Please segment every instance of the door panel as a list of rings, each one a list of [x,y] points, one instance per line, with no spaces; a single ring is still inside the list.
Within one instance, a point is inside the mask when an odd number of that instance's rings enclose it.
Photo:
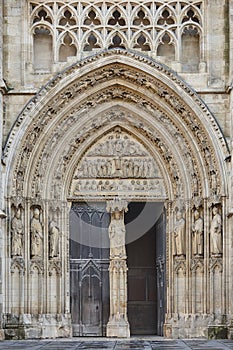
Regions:
[[[109,240],[108,236],[109,214],[106,212],[104,203],[95,203],[91,206],[84,203],[73,203],[70,218],[71,235],[70,244],[70,279],[71,311],[74,336],[104,336],[106,333],[106,326],[109,316],[109,275],[108,271],[109,265]]]
[[[131,332],[132,335],[147,335],[156,334],[156,298],[155,289],[156,283],[155,268],[142,268],[129,268],[128,275],[128,315]]]
[[[101,303],[102,302],[101,297],[101,278],[99,272],[92,266],[93,262],[91,261],[87,263],[90,265],[85,273],[85,274],[81,280],[81,288],[80,292],[81,296],[81,311],[82,331],[83,335],[102,335],[102,330]]]

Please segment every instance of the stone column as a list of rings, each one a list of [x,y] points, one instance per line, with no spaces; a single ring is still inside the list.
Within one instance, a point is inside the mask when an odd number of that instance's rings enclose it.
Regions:
[[[117,199],[107,202],[107,211],[111,213],[111,221],[109,227],[110,249],[110,265],[109,269],[110,285],[110,317],[107,326],[107,337],[130,337],[130,331],[127,316],[127,270],[125,242],[125,234],[126,232],[124,222],[124,214],[127,210],[127,202]]]

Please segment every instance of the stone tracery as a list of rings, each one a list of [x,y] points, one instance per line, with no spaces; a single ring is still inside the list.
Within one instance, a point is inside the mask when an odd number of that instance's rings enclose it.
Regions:
[[[169,57],[169,51],[174,50],[174,58],[179,58],[181,54],[178,49],[181,38],[187,28],[195,30],[198,35],[202,35],[204,19],[203,20],[202,1],[183,0],[182,3],[172,0],[165,3],[161,1],[145,1],[142,3],[139,1],[106,1],[98,2],[72,1],[68,3],[64,1],[55,2],[51,1],[47,2],[30,1],[29,5],[31,17],[30,19],[32,31],[36,36],[36,30],[47,30],[49,35],[53,36],[55,47],[54,57],[56,62],[66,60],[68,56],[74,56],[78,53],[103,49],[107,49],[116,47],[120,48],[154,52],[158,55]],[[60,53],[64,46],[68,53],[64,55]]]

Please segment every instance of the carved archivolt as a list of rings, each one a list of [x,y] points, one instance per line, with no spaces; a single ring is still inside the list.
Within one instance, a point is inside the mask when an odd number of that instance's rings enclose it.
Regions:
[[[208,290],[203,283],[209,278],[209,271],[214,285],[218,285],[225,255],[222,244],[227,235],[225,222],[227,201],[226,172],[225,160],[229,155],[227,144],[214,118],[197,95],[169,70],[154,62],[127,52],[118,50],[113,52],[106,52],[72,66],[46,85],[25,108],[18,118],[7,141],[3,155],[6,182],[3,186],[11,215],[10,224],[15,217],[13,227],[22,238],[22,245],[9,249],[12,265],[7,266],[12,273],[25,270],[25,277],[37,286],[42,280],[43,288],[47,288],[47,281],[43,277],[50,276],[51,284],[56,278],[57,287],[61,282],[61,299],[62,311],[69,308],[69,298],[63,303],[69,289],[66,277],[68,272],[69,202],[84,199],[110,201],[117,196],[124,201],[163,201],[166,206],[166,255],[168,315],[174,312],[191,314],[193,309],[184,300],[189,299],[192,292],[187,282],[190,275],[195,277],[196,287],[201,279],[205,301],[209,302]],[[42,300],[37,296],[39,309],[32,313],[47,313],[47,306],[43,310]],[[82,279],[91,266],[98,277],[97,266],[86,265],[82,272]],[[125,270],[126,265],[120,262],[121,266],[110,265],[110,269]],[[13,233],[7,235],[10,246]],[[213,235],[218,227],[218,237]],[[199,298],[199,294],[195,294],[195,300]],[[192,234],[196,240],[192,243]],[[200,310],[200,305],[194,310]]]
[[[11,196],[49,197],[53,199],[66,199],[75,170],[80,171],[79,162],[90,147],[101,138],[101,134],[106,133],[115,126],[126,126],[134,138],[143,139],[151,157],[148,166],[153,163],[156,157],[160,170],[161,178],[166,178],[164,185],[166,196],[172,199],[180,197],[193,198],[202,196],[219,195],[224,193],[224,166],[221,162],[220,153],[224,159],[228,154],[228,149],[220,130],[207,108],[191,90],[162,66],[125,52],[118,51],[110,53],[104,53],[99,56],[102,67],[98,68],[93,64],[99,57],[93,58],[72,67],[49,83],[28,105],[19,117],[5,147],[4,154],[4,161],[10,163],[16,148],[15,162],[11,164],[9,176],[11,180]],[[92,161],[89,155],[89,162],[97,162],[100,167],[90,185],[84,175],[80,176],[75,173],[76,181],[75,188],[90,186],[94,189],[115,186],[109,182],[108,172],[113,172],[113,162],[104,165],[103,157],[97,157]],[[148,182],[148,173],[152,170],[143,170],[144,174],[135,173],[132,177],[128,175],[132,168],[137,169],[141,157],[133,163],[125,156],[120,170],[124,179],[127,175],[128,187],[134,185],[135,193],[144,185],[146,189],[158,185],[155,178]],[[27,129],[20,141],[18,131],[23,127]],[[35,108],[38,102],[41,106],[38,113]],[[124,58],[124,64],[115,62]],[[210,139],[217,139],[214,145]],[[85,160],[82,166],[85,171]],[[31,114],[34,120],[31,124]],[[163,189],[160,196],[164,195]]]

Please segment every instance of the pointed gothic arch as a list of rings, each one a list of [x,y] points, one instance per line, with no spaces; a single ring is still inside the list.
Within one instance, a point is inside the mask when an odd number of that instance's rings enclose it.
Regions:
[[[208,228],[211,220],[210,209],[215,202],[222,207],[222,216],[226,218],[226,199],[228,192],[226,177],[227,170],[225,161],[229,155],[228,147],[217,121],[197,94],[169,69],[164,66],[142,56],[128,51],[118,49],[103,52],[70,66],[45,85],[27,105],[17,119],[6,142],[3,157],[5,168],[5,205],[9,210],[9,218],[12,204],[18,206],[21,202],[25,209],[25,247],[22,257],[25,262],[26,270],[25,275],[30,274],[29,264],[32,259],[30,251],[30,207],[39,206],[42,212],[43,240],[44,251],[36,263],[43,267],[43,284],[45,292],[40,299],[40,311],[46,315],[45,297],[47,285],[49,260],[48,251],[49,237],[48,220],[54,220],[62,233],[60,240],[60,249],[57,261],[61,263],[60,275],[64,277],[60,291],[61,314],[69,315],[69,308],[67,266],[65,262],[68,256],[66,240],[69,236],[68,225],[69,201],[73,200],[76,175],[82,160],[89,156],[95,145],[99,144],[118,129],[133,143],[143,150],[159,170],[163,191],[159,194],[155,191],[154,197],[149,198],[150,186],[143,200],[162,200],[166,202],[167,216],[167,276],[171,276],[167,288],[167,315],[165,329],[165,334],[172,332],[175,316],[179,311],[179,305],[183,304],[181,313],[192,314],[192,306],[187,300],[182,301],[176,293],[176,301],[172,299],[175,286],[175,266],[185,267],[185,273],[179,279],[183,287],[192,273],[190,268],[192,259],[192,234],[193,208],[201,205],[204,209],[206,221],[203,244],[209,245],[209,235]],[[185,226],[186,253],[176,257],[172,252],[173,238],[172,234],[176,223],[175,214],[177,209],[185,211]],[[210,252],[206,247],[204,255],[199,259],[205,259],[205,264],[209,264]],[[135,197],[135,192],[129,185],[129,190],[126,194],[126,200],[130,193]],[[95,189],[91,188],[89,198],[95,198]],[[70,334],[70,319],[65,317],[67,323]],[[219,255],[219,260],[228,251],[223,251]],[[223,227],[222,235],[225,239],[227,233]],[[207,328],[208,322],[203,322],[203,330]],[[94,181],[98,176],[92,174],[90,178]],[[223,308],[228,308],[226,300]],[[25,313],[30,314],[30,306]],[[139,194],[137,198],[142,199],[143,195]],[[6,312],[11,313],[10,307]]]

